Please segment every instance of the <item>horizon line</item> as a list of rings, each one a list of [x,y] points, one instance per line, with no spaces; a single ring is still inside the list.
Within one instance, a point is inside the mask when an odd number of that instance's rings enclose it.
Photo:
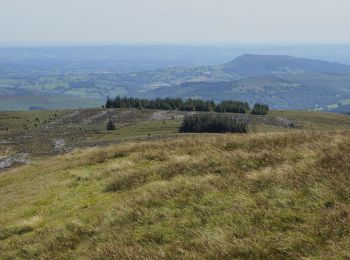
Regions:
[[[21,48],[44,47],[87,47],[122,46],[145,46],[149,47],[166,46],[202,47],[223,47],[246,46],[341,46],[341,45],[345,46],[349,45],[350,47],[350,42],[276,42],[254,42],[249,42],[6,42],[0,43],[0,48]]]

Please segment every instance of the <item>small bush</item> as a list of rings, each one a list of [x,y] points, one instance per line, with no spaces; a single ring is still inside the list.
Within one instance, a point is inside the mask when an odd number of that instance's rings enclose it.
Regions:
[[[190,115],[185,117],[181,127],[180,128],[180,132],[194,132],[199,133],[203,132],[210,133],[223,133],[227,132],[236,133],[245,133],[249,130],[246,124],[233,119],[229,116],[216,114],[212,113],[208,113],[206,114],[200,114]]]

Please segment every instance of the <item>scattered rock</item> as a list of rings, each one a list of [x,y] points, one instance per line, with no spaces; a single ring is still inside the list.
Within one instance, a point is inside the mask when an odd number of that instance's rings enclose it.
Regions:
[[[167,120],[180,119],[184,117],[182,114],[174,113],[173,113],[170,111],[157,111],[153,113],[152,114],[150,117],[151,120],[161,121],[162,120]]]
[[[55,153],[60,153],[65,151],[65,143],[64,139],[54,139],[53,141],[52,152]]]
[[[280,117],[276,117],[277,122],[279,122],[281,126],[285,127],[286,128],[293,128],[295,127],[295,123],[285,118]]]
[[[5,157],[7,158],[0,159],[0,171],[4,169],[9,168],[15,165],[19,164],[23,164],[27,162],[27,160],[28,154],[24,153],[20,153],[10,157]]]

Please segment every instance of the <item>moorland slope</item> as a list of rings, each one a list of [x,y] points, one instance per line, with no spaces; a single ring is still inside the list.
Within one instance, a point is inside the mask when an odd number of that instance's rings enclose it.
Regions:
[[[295,130],[291,132],[236,134],[205,134],[175,137],[159,140],[123,143],[102,148],[92,148],[33,162],[0,174],[0,259],[25,258],[69,259],[73,258],[100,259],[112,258],[123,259],[204,259],[279,259],[308,257],[312,258],[349,257],[350,247],[350,132],[346,130],[326,130],[322,132],[311,130]]]

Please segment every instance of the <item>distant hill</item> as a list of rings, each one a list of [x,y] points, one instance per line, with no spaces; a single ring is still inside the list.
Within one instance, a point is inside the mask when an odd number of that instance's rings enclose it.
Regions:
[[[7,71],[0,71],[0,110],[7,110],[15,108],[42,107],[49,108],[72,108],[89,106],[105,100],[107,96],[128,96],[152,98],[161,97],[203,98],[218,101],[225,99],[245,100],[251,103],[258,102],[268,103],[273,109],[299,109],[322,110],[333,110],[349,104],[350,96],[350,66],[326,61],[279,55],[265,55],[245,54],[228,63],[206,66],[180,66],[153,70],[138,72],[118,73],[118,71],[105,73],[96,70],[96,73],[80,71],[76,74],[68,69],[58,73],[50,68],[46,75],[37,74],[30,71],[23,73],[18,72],[15,67]],[[55,106],[48,107],[41,102],[48,96]],[[25,92],[28,98],[23,99]],[[39,99],[30,97],[44,97]],[[81,101],[86,104],[79,105]]]
[[[297,74],[314,73],[345,74],[350,73],[350,66],[345,65],[337,63],[333,63],[325,61],[293,57],[289,56],[275,55],[257,55],[247,54],[239,57],[228,63],[224,67],[224,71],[238,74],[244,77],[258,76],[271,74],[286,73]]]
[[[213,66],[208,69],[208,73],[218,79],[216,82],[215,79],[198,81],[189,81],[169,87],[159,88],[142,93],[150,97],[155,96],[165,97],[168,96],[194,97],[219,100],[227,98],[246,100],[251,103],[258,102],[264,102],[270,104],[271,107],[277,109],[291,109],[332,110],[338,107],[338,103],[341,103],[350,99],[350,66],[324,61],[276,55],[254,55],[248,54],[239,57],[231,62],[218,66]],[[225,77],[216,77],[216,75],[225,75]]]

